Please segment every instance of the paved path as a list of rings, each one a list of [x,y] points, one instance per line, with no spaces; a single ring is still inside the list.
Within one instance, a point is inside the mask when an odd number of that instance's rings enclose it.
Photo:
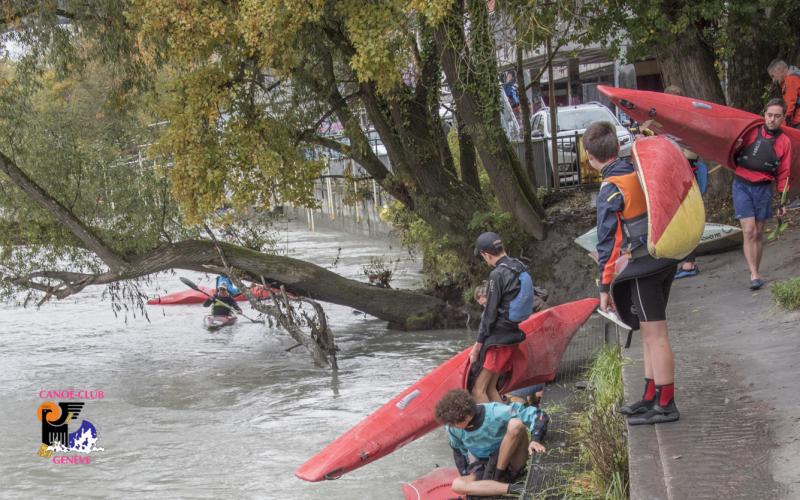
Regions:
[[[683,417],[676,423],[629,428],[631,498],[635,500],[726,499],[800,499],[800,312],[789,313],[778,310],[772,301],[769,286],[755,294],[746,288],[749,278],[742,252],[735,252],[699,258],[700,275],[675,282],[669,307],[670,335],[676,355],[676,401]],[[767,279],[783,279],[800,275],[800,230],[795,228],[779,241],[767,246],[762,267]],[[633,347],[624,353],[632,359],[624,369],[627,401],[640,398],[643,381],[640,338],[635,333]]]

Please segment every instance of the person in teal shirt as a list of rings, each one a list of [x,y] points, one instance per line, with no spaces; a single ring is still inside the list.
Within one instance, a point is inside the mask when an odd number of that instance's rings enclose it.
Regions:
[[[518,403],[508,405],[494,402],[477,404],[468,392],[461,390],[451,390],[436,404],[436,420],[445,425],[456,464],[461,476],[455,479],[452,485],[453,491],[461,495],[490,496],[521,493],[524,485],[520,483],[512,483],[524,470],[529,454],[547,451],[541,442],[546,432],[549,419],[546,413],[535,407],[526,407]],[[475,457],[475,461],[469,462],[469,454]],[[530,441],[528,435],[528,429],[532,430]]]

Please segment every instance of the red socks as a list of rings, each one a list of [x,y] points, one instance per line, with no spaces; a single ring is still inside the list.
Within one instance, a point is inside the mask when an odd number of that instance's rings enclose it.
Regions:
[[[665,385],[657,386],[659,394],[659,399],[658,404],[663,407],[667,406],[673,401],[674,395],[674,383]]]
[[[645,388],[644,393],[642,399],[649,402],[655,400],[656,391],[656,387],[653,379],[645,378]]]

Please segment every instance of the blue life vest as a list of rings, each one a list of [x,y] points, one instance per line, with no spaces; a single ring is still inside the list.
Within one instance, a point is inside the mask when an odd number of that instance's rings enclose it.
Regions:
[[[520,282],[520,289],[516,297],[510,302],[508,314],[509,320],[517,323],[525,320],[533,313],[534,303],[534,290],[532,278],[526,269],[518,274],[518,278]]]

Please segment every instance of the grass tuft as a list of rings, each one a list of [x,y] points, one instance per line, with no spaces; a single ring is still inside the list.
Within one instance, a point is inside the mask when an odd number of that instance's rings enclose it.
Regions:
[[[800,277],[796,277],[788,280],[776,282],[773,285],[771,289],[772,295],[776,303],[783,308],[790,311],[800,309]]]

